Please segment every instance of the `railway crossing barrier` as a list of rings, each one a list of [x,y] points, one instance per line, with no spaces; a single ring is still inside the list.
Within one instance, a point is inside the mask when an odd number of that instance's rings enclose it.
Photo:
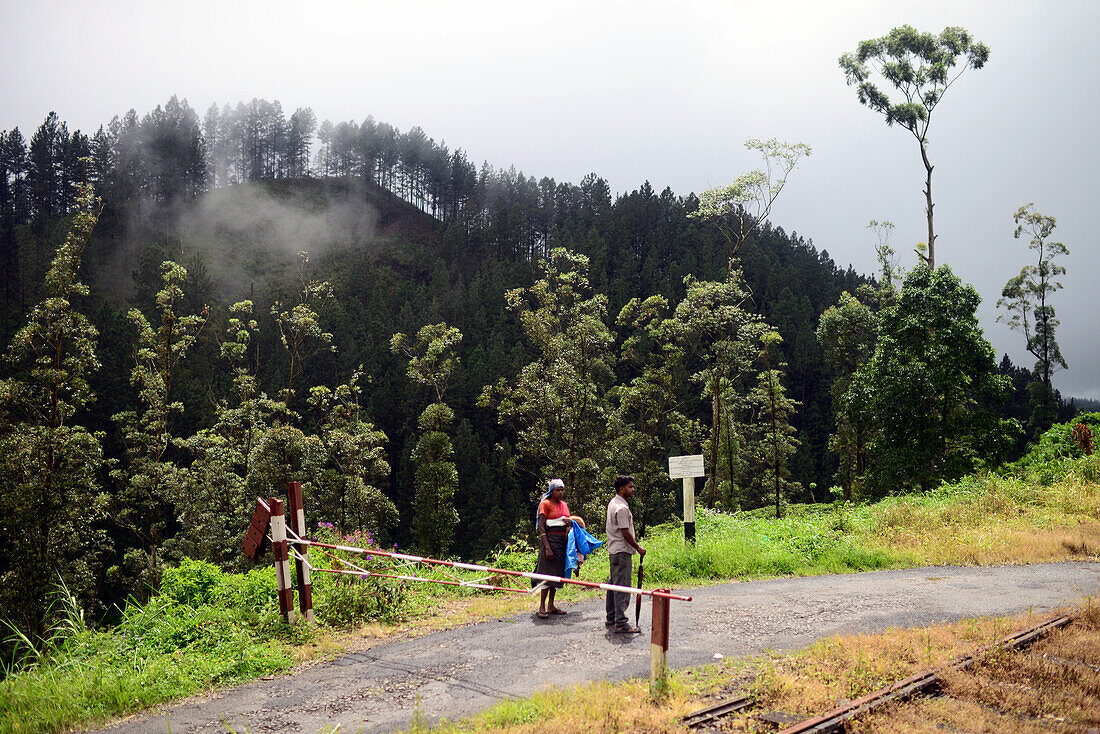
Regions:
[[[670,589],[651,590],[475,564],[317,541],[306,538],[301,485],[298,481],[286,484],[290,517],[288,523],[283,502],[277,498],[257,498],[252,521],[242,543],[243,554],[258,562],[270,541],[274,558],[281,616],[287,624],[294,623],[294,590],[298,589],[299,611],[304,619],[313,623],[311,571],[365,578],[374,577],[450,585],[488,591],[530,594],[541,590],[544,584],[552,582],[651,597],[653,603],[651,637],[650,696],[657,701],[667,692],[667,662],[671,601],[691,601],[691,597],[672,593]],[[478,581],[436,579],[401,573],[389,574],[370,570],[336,555],[336,551],[355,555],[386,558],[404,563],[452,568],[494,576],[518,577],[538,582],[530,588],[507,587]],[[339,563],[341,568],[326,568],[310,563],[309,548],[315,548],[320,554]],[[290,567],[291,556],[295,564],[295,577],[291,578]]]

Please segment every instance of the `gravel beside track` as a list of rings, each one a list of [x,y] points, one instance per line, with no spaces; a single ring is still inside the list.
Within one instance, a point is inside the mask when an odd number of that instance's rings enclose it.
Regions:
[[[604,627],[603,598],[570,605],[568,614],[538,621],[532,612],[385,644],[268,680],[260,680],[128,717],[100,730],[112,734],[160,732],[242,733],[313,732],[339,724],[342,734],[390,732],[408,727],[417,711],[423,721],[454,720],[477,712],[502,699],[523,697],[549,685],[566,686],[593,680],[649,677],[649,602],[643,604],[641,635],[615,635]],[[716,656],[747,656],[773,649],[795,649],[828,635],[930,625],[971,617],[1008,615],[1033,610],[1041,612],[1077,602],[1100,591],[1100,562],[1066,562],[1023,566],[942,567],[732,583],[688,590],[693,602],[672,601],[669,664],[676,669],[714,662]]]

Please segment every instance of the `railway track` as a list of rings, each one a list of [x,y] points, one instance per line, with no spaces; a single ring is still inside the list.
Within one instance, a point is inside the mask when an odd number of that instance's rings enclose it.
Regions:
[[[995,649],[1021,649],[1052,631],[1064,627],[1073,621],[1073,616],[1061,614],[1042,621],[1033,626],[1010,635],[992,645],[981,648],[970,654],[962,656],[934,669],[928,669],[823,714],[802,721],[782,730],[778,734],[801,734],[833,732],[840,730],[846,721],[890,702],[932,689],[940,683],[942,674],[950,670],[958,670],[967,668],[983,655]],[[723,717],[750,707],[753,703],[752,696],[740,695],[683,717],[682,723],[689,728],[702,728],[715,723]]]
[[[689,728],[699,728],[715,722],[723,717],[741,710],[750,706],[754,703],[753,697],[746,695],[739,695],[695,712],[684,717],[681,721]]]

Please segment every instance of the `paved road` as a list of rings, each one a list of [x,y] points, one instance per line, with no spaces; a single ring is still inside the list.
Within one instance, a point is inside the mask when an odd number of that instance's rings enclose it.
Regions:
[[[649,635],[615,635],[605,631],[602,599],[572,605],[567,615],[544,621],[526,614],[381,645],[290,675],[252,683],[117,722],[103,731],[113,734],[145,734],[149,732],[227,732],[227,725],[237,732],[315,732],[327,725],[341,724],[341,732],[391,732],[408,726],[417,707],[425,720],[457,719],[483,709],[501,699],[524,696],[551,683],[563,686],[601,678],[612,680],[649,676]],[[716,653],[727,657],[751,655],[770,649],[792,649],[835,633],[928,625],[969,617],[1049,610],[1100,592],[1100,562],[1069,562],[1026,566],[946,567],[770,580],[692,589],[693,602],[672,602],[669,665],[683,668],[712,662]],[[643,604],[642,629],[649,628],[649,604]]]

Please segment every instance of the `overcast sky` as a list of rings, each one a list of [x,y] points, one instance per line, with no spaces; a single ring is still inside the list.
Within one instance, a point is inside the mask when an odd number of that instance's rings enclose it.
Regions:
[[[986,68],[968,72],[948,91],[930,127],[938,263],[948,263],[983,294],[982,322],[997,351],[1030,368],[1022,336],[995,322],[1000,289],[1031,257],[1025,241],[1013,240],[1013,212],[1028,201],[1059,221],[1055,235],[1070,248],[1064,290],[1055,295],[1061,348],[1071,368],[1054,379],[1065,395],[1100,397],[1100,346],[1096,338],[1100,259],[1088,218],[1100,198],[1096,174],[1100,46],[1093,37],[1100,22],[1099,0],[998,1],[876,0],[733,2],[474,1],[336,2],[73,2],[0,0],[0,130],[19,126],[27,139],[51,109],[86,134],[132,107],[142,115],[174,94],[187,99],[201,116],[208,107],[257,97],[280,101],[286,113],[307,105],[324,121],[375,119],[406,129],[418,124],[434,139],[466,150],[471,160],[573,183],[596,171],[620,194],[648,182],[682,195],[728,182],[759,164],[741,145],[749,136],[807,142],[815,152],[798,167],[773,212],[773,222],[827,250],[841,266],[874,272],[873,235],[864,228],[871,218],[897,224],[892,243],[911,267],[915,242],[926,239],[919,149],[911,135],[858,104],[837,65],[839,55],[902,24],[934,32],[961,25],[992,49]]]

